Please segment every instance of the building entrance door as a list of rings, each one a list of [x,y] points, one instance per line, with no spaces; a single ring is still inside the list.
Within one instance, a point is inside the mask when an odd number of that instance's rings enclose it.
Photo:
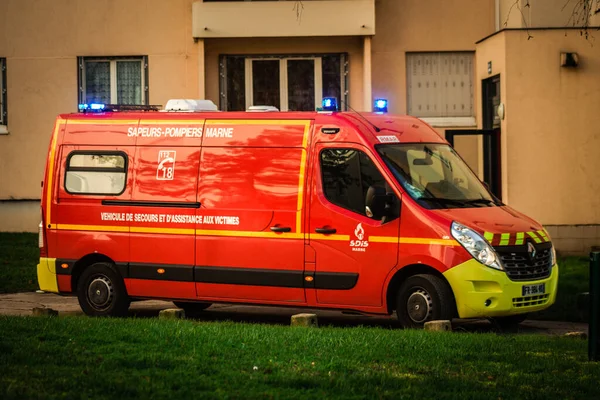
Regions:
[[[501,120],[498,114],[498,108],[500,104],[500,75],[486,79],[482,81],[482,105],[483,129],[477,130],[446,130],[445,133],[446,140],[454,147],[454,138],[457,136],[468,136],[481,135],[483,139],[483,181],[489,186],[490,190],[497,198],[502,199],[501,164]]]
[[[302,58],[290,58],[277,59],[253,58],[245,58],[245,78],[246,108],[255,105],[275,106],[282,111],[314,111],[317,105],[321,103],[322,97],[322,57]]]

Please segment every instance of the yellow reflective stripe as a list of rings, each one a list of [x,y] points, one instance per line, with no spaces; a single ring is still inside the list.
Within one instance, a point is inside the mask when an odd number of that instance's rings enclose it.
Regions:
[[[516,240],[515,245],[522,245],[524,242],[524,232],[518,232],[516,235]]]
[[[192,229],[178,228],[164,228],[142,227],[131,227],[129,232],[136,233],[157,233],[164,234],[187,235],[194,235],[195,232],[193,228]]]
[[[494,234],[490,232],[484,232],[484,237],[487,241],[491,243],[494,237]]]
[[[243,231],[236,231],[214,230],[203,230],[197,229],[195,231],[196,235],[203,236],[215,236],[238,237],[258,237],[265,238],[288,239],[303,239],[305,234],[299,233],[287,233],[265,232]]]
[[[80,125],[78,124],[85,125],[125,125],[138,124],[139,120],[135,119],[136,120],[116,120],[112,119],[108,120],[92,119],[87,120],[85,119],[69,119],[68,122],[69,125]]]
[[[311,233],[310,235],[309,233],[309,239],[314,240],[324,240],[343,241],[349,241],[350,239],[350,235],[328,235],[315,233]]]
[[[539,243],[538,244],[542,242],[540,238],[537,236],[535,232],[527,232],[528,235],[533,239],[535,243]]]
[[[549,239],[548,238],[543,230],[541,230],[537,231],[537,232],[542,239],[546,242],[548,242]]]
[[[504,233],[502,234],[501,235],[501,240],[499,244],[500,245],[502,246],[507,245],[509,244],[510,236],[510,234],[508,233]]]
[[[52,223],[51,213],[52,209],[52,201],[53,185],[55,156],[59,132],[61,127],[64,123],[64,119],[58,118],[55,124],[55,128],[53,132],[50,152],[48,166],[48,179],[46,183],[46,199],[47,203],[46,208],[46,224],[48,228],[55,228]]]
[[[368,236],[368,241],[372,242],[385,243],[398,243],[399,239],[398,237],[377,236],[370,236],[369,238]]]
[[[83,231],[89,231],[112,232],[129,232],[129,226],[114,226],[92,225],[83,225],[61,224],[56,224],[55,226],[57,230]]]
[[[204,119],[190,120],[170,120],[166,119],[162,120],[142,119],[140,121],[140,125],[189,125],[204,124],[205,120]]]
[[[296,232],[302,232],[302,213],[304,198],[304,190],[306,169],[307,151],[306,149],[307,147],[310,130],[310,120],[309,123],[305,124],[302,145],[302,149],[299,178],[298,189],[298,198],[296,217]]]
[[[234,119],[210,119],[205,122],[206,125],[289,125],[310,125],[311,120],[285,120],[287,119],[280,120],[256,119],[258,120],[250,119],[252,120]]]
[[[419,238],[400,238],[400,244],[417,244],[432,245],[455,246],[460,246],[460,244],[454,240],[450,239],[441,239]]]

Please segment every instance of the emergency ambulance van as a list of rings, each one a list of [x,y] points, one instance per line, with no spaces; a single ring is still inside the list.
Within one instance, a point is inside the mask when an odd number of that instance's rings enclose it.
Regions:
[[[337,112],[335,101],[326,98],[322,112],[218,112],[211,102],[176,100],[160,111],[142,107],[138,110],[94,104],[80,107],[84,112],[58,116],[51,138],[43,183],[42,218],[39,235],[40,261],[37,270],[42,291],[77,296],[84,313],[95,316],[125,315],[132,299],[166,299],[190,312],[202,310],[216,302],[345,310],[369,314],[390,315],[394,312],[405,327],[421,327],[426,321],[453,318],[495,318],[504,322],[520,322],[527,313],[545,309],[555,302],[559,267],[549,235],[540,224],[497,200],[450,147],[433,129],[417,118],[376,113]]]

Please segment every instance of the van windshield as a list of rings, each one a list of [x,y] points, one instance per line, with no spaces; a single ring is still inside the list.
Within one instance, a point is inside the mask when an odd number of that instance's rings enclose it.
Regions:
[[[412,143],[408,144],[389,144],[376,146],[377,150],[404,190],[423,207],[431,209],[490,207],[499,206],[503,204],[492,196],[485,187],[450,146],[445,144]]]

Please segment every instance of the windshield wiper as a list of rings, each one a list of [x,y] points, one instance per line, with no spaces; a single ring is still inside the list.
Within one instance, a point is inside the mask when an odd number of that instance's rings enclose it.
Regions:
[[[421,197],[417,200],[433,201],[446,204],[451,204],[462,205],[466,204],[464,200],[458,200],[446,198],[430,197]]]
[[[422,200],[434,202],[437,202],[441,204],[449,204],[461,206],[466,206],[470,205],[483,204],[488,205],[497,203],[492,200],[486,199],[480,198],[482,199],[451,199],[447,198],[427,197],[421,197],[417,200]]]
[[[485,204],[487,205],[492,204],[496,204],[496,202],[492,200],[488,199],[481,198],[479,199],[469,199],[463,200],[464,203],[469,204]]]

